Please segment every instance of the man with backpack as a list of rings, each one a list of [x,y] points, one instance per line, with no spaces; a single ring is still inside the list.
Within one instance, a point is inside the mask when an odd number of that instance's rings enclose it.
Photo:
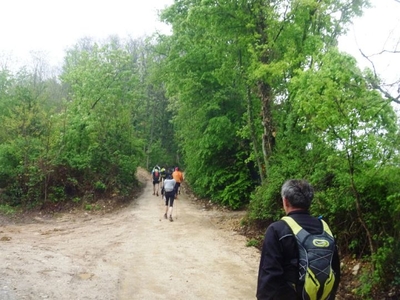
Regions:
[[[153,169],[151,173],[152,177],[153,187],[153,195],[157,194],[156,195],[158,196],[159,195],[158,190],[159,190],[160,174],[160,168],[157,164]]]
[[[160,173],[161,175],[161,182],[162,182],[166,179],[167,173],[167,172],[165,167],[161,167]]]
[[[172,215],[174,202],[175,190],[176,181],[175,181],[170,173],[168,173],[164,182],[164,187],[163,185],[165,196],[165,211],[164,218],[167,219],[169,214],[169,219],[172,223],[173,220]]]
[[[164,200],[165,191],[164,186],[164,184],[167,174],[166,168],[162,166],[160,170],[160,175],[161,191],[161,195]]]
[[[268,226],[263,244],[259,268],[257,290],[256,297],[260,300],[275,299],[295,300],[299,299],[334,300],[340,279],[340,264],[338,252],[333,236],[328,226],[322,219],[310,216],[309,210],[314,194],[312,186],[307,181],[291,179],[285,182],[281,189],[281,195],[286,216]]]

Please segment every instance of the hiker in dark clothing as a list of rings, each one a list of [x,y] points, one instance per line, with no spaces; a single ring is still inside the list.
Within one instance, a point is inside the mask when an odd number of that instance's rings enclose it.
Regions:
[[[157,194],[156,195],[158,196],[159,185],[161,173],[160,172],[160,168],[157,164],[153,169],[151,173],[153,185],[153,195]]]
[[[258,300],[292,300],[303,299],[300,293],[303,289],[299,280],[299,252],[296,238],[288,224],[284,220],[280,220],[273,223],[267,228],[263,244],[259,267],[257,291],[256,294]],[[311,234],[319,234],[324,232],[321,220],[310,215],[309,210],[314,194],[311,186],[306,180],[288,180],[282,185],[281,194],[284,208],[286,215],[292,217],[300,226]],[[335,280],[332,291],[328,299],[330,300],[335,299],[335,295],[340,281],[340,263],[337,249],[335,246],[331,265],[335,275]]]

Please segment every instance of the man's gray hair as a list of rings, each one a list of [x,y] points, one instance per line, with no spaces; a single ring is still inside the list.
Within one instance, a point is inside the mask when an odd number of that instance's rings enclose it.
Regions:
[[[314,195],[313,187],[305,180],[290,179],[285,182],[282,186],[281,190],[281,194],[282,198],[286,198],[291,205],[295,208],[309,209]]]

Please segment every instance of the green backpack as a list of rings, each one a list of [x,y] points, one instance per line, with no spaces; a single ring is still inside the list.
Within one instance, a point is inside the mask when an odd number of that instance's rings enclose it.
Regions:
[[[328,299],[333,289],[335,278],[335,274],[332,268],[332,259],[335,248],[335,242],[331,231],[325,221],[321,220],[322,222],[324,231],[320,234],[311,234],[304,229],[291,217],[286,216],[281,219],[288,224],[296,238],[299,250],[299,281],[304,284],[302,292],[302,299],[307,300],[323,300]]]

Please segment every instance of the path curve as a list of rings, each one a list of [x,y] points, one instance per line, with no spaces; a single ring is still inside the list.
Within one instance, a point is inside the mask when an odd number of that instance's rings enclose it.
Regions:
[[[235,212],[207,211],[183,191],[175,205],[175,221],[171,222],[162,218],[164,207],[160,197],[152,196],[152,185],[146,177],[144,191],[131,205],[117,212],[99,216],[88,213],[82,217],[64,214],[50,220],[37,218],[35,223],[0,226],[0,300],[35,300],[39,299],[70,300],[95,300],[170,299],[178,300],[205,299],[255,299],[259,252],[256,248],[246,247],[246,239],[235,231],[218,228],[221,220],[228,219]]]

